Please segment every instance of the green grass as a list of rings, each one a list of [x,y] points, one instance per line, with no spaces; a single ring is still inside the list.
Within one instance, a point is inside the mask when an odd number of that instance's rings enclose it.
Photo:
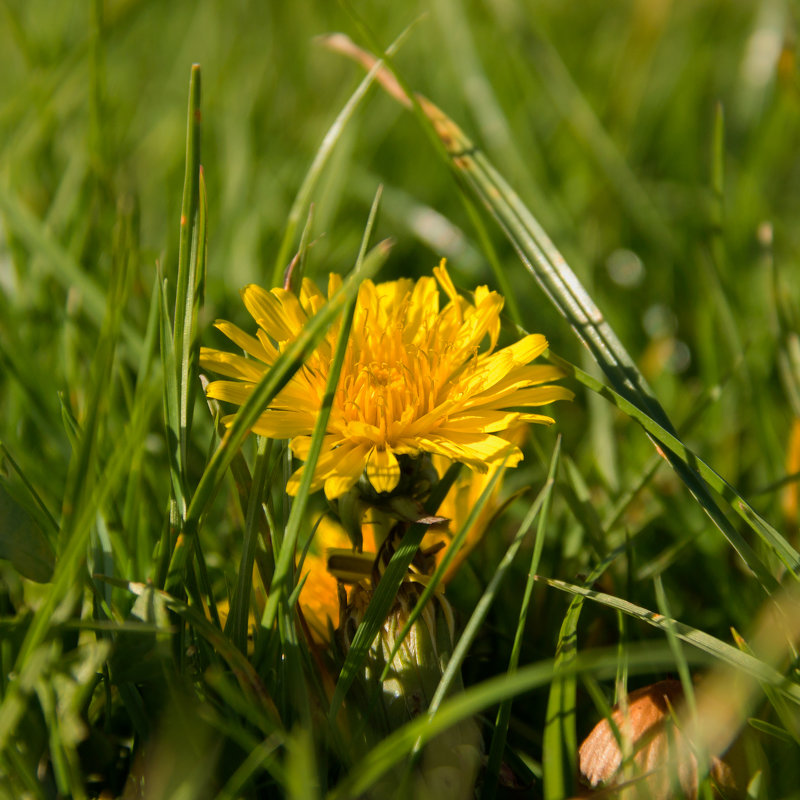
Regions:
[[[798,314],[800,89],[794,13],[779,3],[435,2],[410,4],[256,3],[3,2],[0,12],[0,797],[96,797],[351,797],[378,785],[425,740],[476,713],[489,760],[481,796],[513,796],[494,776],[512,773],[538,798],[574,795],[575,747],[614,700],[618,681],[636,687],[667,677],[706,674],[730,689],[733,723],[745,727],[753,798],[797,798],[799,725],[794,586],[800,573],[797,499],[800,374]],[[443,255],[460,289],[486,282],[507,295],[507,329],[544,332],[577,400],[555,407],[556,427],[534,430],[523,463],[504,477],[504,496],[514,497],[447,589],[467,638],[456,653],[465,691],[436,698],[436,710],[378,740],[357,734],[364,722],[351,702],[337,714],[421,532],[408,534],[346,661],[325,662],[310,652],[294,615],[296,561],[324,499],[305,490],[290,505],[283,488],[292,468],[284,444],[245,438],[249,424],[353,298],[361,277],[425,276]],[[210,323],[220,316],[250,329],[237,291],[250,281],[271,286],[299,250],[303,272],[324,285],[330,270],[354,276],[266,378],[225,439],[198,381],[198,345],[223,346]],[[339,30],[367,49],[394,47],[389,66],[403,86],[424,94],[461,127],[442,143],[419,107],[409,111],[317,37]],[[248,648],[252,566],[274,590]],[[227,625],[217,612],[230,601]]]

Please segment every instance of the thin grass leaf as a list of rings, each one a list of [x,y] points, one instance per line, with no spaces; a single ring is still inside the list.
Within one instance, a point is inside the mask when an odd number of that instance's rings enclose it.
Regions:
[[[800,555],[781,534],[760,516],[731,485],[680,440],[610,387],[597,380],[570,362],[549,351],[546,357],[588,388],[606,398],[641,425],[663,448],[662,452],[672,453],[690,468],[696,469],[710,487],[716,491],[751,527],[767,545],[791,571],[796,578],[800,579]],[[745,562],[756,574],[760,573],[767,584],[774,584],[774,580],[766,567],[738,532],[727,523],[723,532]]]
[[[543,793],[545,800],[554,800],[566,797],[571,790],[577,763],[577,739],[575,715],[576,689],[576,678],[570,669],[578,657],[577,628],[583,602],[574,600],[570,604],[559,631],[554,662],[556,670],[549,692],[543,735]]]
[[[237,584],[231,599],[229,615],[225,627],[225,632],[238,649],[246,653],[253,581],[253,571],[258,540],[258,520],[262,517],[261,506],[268,479],[271,451],[271,441],[260,436],[258,440],[254,474],[248,500],[239,569],[237,577]]]
[[[262,627],[271,631],[282,603],[285,616],[284,625],[286,629],[293,628],[290,610],[286,602],[291,589],[298,536],[307,505],[311,486],[335,396],[347,348],[355,307],[356,294],[352,294],[343,309],[334,354],[308,452],[299,485],[284,533],[284,538],[277,555],[274,574],[270,585],[267,603],[262,620]],[[361,273],[367,256],[367,249],[377,214],[381,193],[379,188],[374,199],[354,268],[354,273]]]
[[[179,370],[178,380],[179,390],[180,453],[182,469],[186,471],[188,459],[188,446],[196,394],[199,383],[198,378],[200,339],[198,327],[198,317],[204,301],[207,259],[207,199],[203,169],[198,167],[198,191],[199,195],[197,217],[193,232],[192,247],[183,313],[183,324],[179,327],[176,317],[174,344],[176,348],[176,359]],[[178,283],[180,288],[181,276],[179,272]]]
[[[544,496],[524,591],[519,613],[516,631],[506,675],[514,674],[518,668],[525,628],[535,580],[542,553],[551,503],[552,491],[548,490]],[[495,794],[503,758],[508,729],[511,718],[512,697],[501,703],[497,713],[489,753],[481,800],[492,800]],[[557,472],[562,438],[559,437],[551,457],[546,486],[552,486]]]
[[[191,302],[195,289],[191,266],[193,241],[197,228],[196,216],[198,212],[199,201],[201,123],[201,73],[199,64],[193,64],[191,70],[190,77],[187,121],[185,170],[180,221],[179,247],[174,314],[174,334],[177,362],[182,351],[187,309],[191,308]]]
[[[278,249],[272,275],[272,285],[281,286],[284,282],[284,275],[299,223],[304,211],[308,207],[310,199],[326,165],[351,118],[369,89],[382,65],[382,61],[374,65],[347,101],[326,133],[306,174],[289,212],[285,230]],[[389,53],[396,53],[415,23],[412,23],[398,36],[388,49]]]
[[[186,514],[183,532],[176,543],[171,557],[167,579],[168,591],[180,584],[185,564],[194,544],[201,516],[223,480],[225,472],[238,451],[256,420],[273,399],[302,365],[329,327],[342,312],[348,301],[354,297],[361,282],[376,273],[388,255],[391,243],[384,241],[375,246],[365,258],[361,269],[352,271],[337,293],[306,323],[298,336],[279,357],[256,386],[245,404],[241,406],[218,448],[207,465],[194,493]]]
[[[676,637],[681,640],[721,661],[745,672],[749,675],[774,687],[783,695],[796,703],[800,703],[800,686],[779,673],[776,669],[755,657],[741,651],[717,638],[697,629],[675,620],[668,620],[662,615],[631,603],[623,599],[585,587],[575,585],[560,580],[537,576],[537,579],[555,588],[618,610],[665,632],[671,627]]]
[[[190,77],[187,123],[185,172],[180,222],[178,263],[175,281],[176,285],[175,305],[171,316],[168,311],[167,282],[163,282],[162,303],[162,361],[165,378],[165,407],[168,432],[168,450],[174,495],[181,518],[185,515],[187,503],[186,467],[189,429],[194,383],[191,372],[193,365],[196,374],[196,354],[192,365],[192,354],[196,344],[194,326],[197,316],[197,291],[205,264],[205,214],[201,211],[202,220],[198,220],[200,181],[200,67],[193,64]]]
[[[414,108],[426,131],[438,139],[437,151],[444,151],[456,174],[481,200],[503,230],[525,266],[534,277],[555,307],[569,323],[578,337],[588,348],[616,391],[627,398],[631,404],[674,435],[674,429],[665,411],[653,394],[644,377],[595,303],[539,224],[514,191],[460,128],[435,105],[420,95],[416,95],[406,87],[388,57],[384,56],[387,68],[378,72],[377,79],[390,95],[405,105]],[[777,582],[731,525],[709,493],[706,483],[694,469],[667,448],[664,455],[701,506],[745,561],[768,593],[776,588]],[[326,41],[329,47],[356,60],[370,70],[377,60],[340,34]],[[742,515],[761,537],[766,531],[748,515]]]
[[[682,650],[672,624],[672,618],[668,601],[660,574],[654,578],[655,595],[660,614],[665,619],[667,639],[675,658],[675,662],[690,714],[695,718],[697,714],[697,707],[691,675]]]
[[[452,653],[428,708],[428,717],[433,717],[446,696],[451,685],[459,675],[462,664],[472,644],[479,633],[499,589],[515,559],[523,542],[539,512],[548,502],[554,483],[552,475],[553,469],[557,462],[560,443],[559,439],[554,450],[553,460],[548,478],[526,514],[505,554],[495,569],[490,581],[473,611]],[[463,529],[467,530],[469,526],[465,525]]]
[[[175,354],[175,343],[169,315],[167,279],[159,279],[160,295],[160,344],[163,379],[163,395],[164,417],[166,429],[166,450],[172,490],[172,500],[176,504],[178,517],[176,530],[180,530],[180,518],[184,515],[187,503],[181,465],[180,442],[181,441],[179,387]]]

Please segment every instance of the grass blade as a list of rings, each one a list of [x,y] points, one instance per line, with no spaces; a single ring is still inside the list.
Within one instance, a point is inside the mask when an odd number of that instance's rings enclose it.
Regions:
[[[297,194],[288,215],[286,228],[279,247],[273,269],[272,282],[274,286],[283,285],[283,272],[287,269],[289,256],[300,220],[325,167],[351,118],[373,82],[383,63],[378,61],[368,73],[347,101],[326,133],[320,146]],[[408,26],[388,48],[388,52],[396,53],[412,26]]]
[[[514,674],[518,669],[523,637],[535,579],[543,548],[549,514],[552,493],[549,489],[544,499],[537,526],[537,530],[525,587],[521,604],[513,646],[506,675]],[[481,800],[490,800],[494,797],[501,766],[508,728],[511,717],[512,697],[502,702],[496,716],[495,727],[490,747]],[[551,486],[557,472],[561,441],[559,437],[552,456],[546,486]]]
[[[167,578],[168,590],[181,582],[184,567],[192,548],[201,516],[220,484],[228,467],[241,446],[258,416],[302,365],[330,325],[339,317],[347,303],[355,296],[361,281],[375,274],[388,256],[390,242],[384,241],[373,248],[364,260],[361,269],[352,271],[339,290],[320,311],[309,320],[297,338],[278,358],[254,389],[246,403],[241,406],[218,448],[207,465],[195,491],[186,514],[184,529],[173,550]]]
[[[676,620],[669,620],[662,615],[631,603],[623,599],[585,587],[575,585],[559,580],[537,576],[538,579],[553,587],[582,598],[586,598],[624,613],[649,624],[665,632],[671,629],[677,638],[710,655],[745,672],[758,680],[773,686],[785,696],[800,705],[800,686],[786,678],[774,668],[755,657],[732,646],[710,635]]]
[[[800,578],[800,555],[779,532],[762,518],[731,485],[680,440],[616,391],[564,359],[550,352],[548,358],[589,389],[603,396],[640,424],[662,447],[662,451],[668,451],[685,463],[687,467],[697,471],[709,486],[717,492],[749,525],[790,570],[795,577]],[[723,532],[751,569],[756,566],[761,577],[769,584],[774,582],[767,568],[737,531],[727,524]]]
[[[343,310],[333,358],[320,409],[314,429],[299,488],[291,509],[282,544],[276,560],[274,575],[270,586],[267,604],[262,620],[262,627],[272,629],[281,604],[285,604],[290,592],[300,525],[306,509],[317,460],[320,453],[346,352],[355,308],[356,294],[349,296]],[[367,255],[366,250],[376,219],[381,193],[380,188],[374,199],[355,266],[355,273],[361,272]],[[293,627],[289,617],[289,608],[284,608],[286,617],[282,631]]]
[[[560,438],[555,447],[548,477],[520,525],[509,547],[494,572],[491,579],[473,612],[449,660],[429,707],[428,716],[433,717],[444,699],[453,681],[458,675],[463,661],[480,630],[501,585],[534,521],[541,510],[548,504],[554,483],[554,471],[557,466],[560,443]]]
[[[437,150],[444,153],[459,179],[481,200],[505,233],[524,265],[539,284],[551,302],[586,346],[617,392],[674,436],[674,427],[633,360],[583,285],[526,206],[480,150],[446,114],[429,100],[408,90],[385,55],[386,67],[377,78],[387,92],[404,105],[413,107],[425,128],[438,141]],[[710,494],[706,483],[693,467],[688,466],[668,448],[665,456],[700,505],[743,558],[767,592],[775,591],[777,581],[730,524]],[[328,39],[329,47],[356,60],[370,70],[377,60],[342,35]],[[764,533],[750,515],[743,515],[760,536]]]

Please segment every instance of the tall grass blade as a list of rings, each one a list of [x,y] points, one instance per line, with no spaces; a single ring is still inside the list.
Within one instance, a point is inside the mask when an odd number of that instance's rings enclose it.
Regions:
[[[517,626],[508,667],[506,671],[507,675],[514,674],[518,668],[525,628],[535,580],[543,548],[549,516],[552,492],[548,487],[552,487],[557,473],[561,444],[560,436],[552,454],[546,485],[542,490],[547,489],[538,521],[535,540],[519,613]],[[495,794],[511,717],[512,697],[501,703],[497,713],[489,753],[481,800],[492,800]]]
[[[548,502],[554,485],[553,473],[558,461],[558,454],[560,450],[560,438],[555,448],[548,478],[526,514],[506,552],[494,571],[491,579],[470,617],[449,660],[429,706],[428,715],[432,718],[447,695],[450,687],[459,674],[463,662],[472,644],[479,633],[500,587],[515,559],[524,540],[537,516]]]
[[[800,578],[800,555],[784,537],[752,508],[731,485],[679,439],[616,391],[561,357],[549,351],[548,358],[589,389],[603,396],[640,424],[652,437],[664,446],[659,452],[663,455],[666,450],[683,461],[687,467],[697,471],[709,486],[717,492],[742,518],[746,520],[762,540],[791,571],[793,575]],[[721,527],[730,543],[765,584],[774,588],[775,582],[768,568],[739,533],[728,522],[713,518]]]
[[[263,410],[286,384],[317,345],[327,329],[341,314],[345,306],[356,294],[361,281],[375,274],[388,256],[390,242],[384,241],[375,246],[365,258],[361,269],[352,271],[339,290],[320,311],[309,320],[297,338],[278,358],[254,389],[246,403],[241,406],[225,436],[204,470],[187,510],[183,532],[173,550],[167,578],[167,587],[170,592],[180,584],[184,568],[194,543],[200,519],[208,503],[216,492],[228,467],[238,451],[256,420]]]
[[[313,192],[331,156],[347,125],[373,82],[383,63],[378,61],[371,69],[347,101],[326,133],[307,172],[288,214],[286,228],[279,247],[273,269],[272,282],[274,286],[283,285],[284,273],[288,266],[288,261],[301,217],[308,206]],[[388,53],[396,53],[415,23],[411,24],[388,48]]]
[[[555,588],[620,611],[665,632],[671,628],[677,638],[725,663],[741,670],[758,680],[775,687],[783,695],[796,703],[800,703],[800,686],[787,678],[770,665],[704,632],[673,619],[669,620],[662,615],[620,598],[585,587],[579,586],[560,580],[537,576],[537,579]]]
[[[401,103],[415,109],[424,126],[439,142],[437,149],[445,153],[457,176],[484,204],[511,242],[524,265],[534,277],[552,303],[568,322],[609,379],[613,388],[633,405],[674,436],[674,429],[665,411],[653,394],[644,377],[587,291],[536,220],[511,187],[494,168],[480,150],[448,116],[427,99],[410,91],[392,67],[391,59],[384,55],[387,67],[376,76],[385,90]],[[700,505],[727,538],[742,543],[741,536],[734,530],[709,492],[706,483],[693,467],[688,466],[669,449],[664,448],[665,456]],[[327,39],[328,47],[356,60],[369,69],[375,66],[376,59],[341,35]],[[768,593],[775,589],[776,581],[755,556],[750,547],[735,547]],[[762,536],[763,529],[748,515],[745,520]]]
[[[300,526],[307,506],[310,489],[334,400],[347,348],[355,307],[356,294],[352,294],[348,298],[342,311],[333,358],[320,409],[312,435],[310,446],[297,494],[292,505],[282,544],[276,559],[275,570],[269,590],[269,595],[261,626],[272,629],[280,607],[284,604],[285,619],[283,629],[293,628],[286,601],[291,591],[293,569]],[[379,189],[374,200],[354,268],[354,273],[361,273],[367,256],[367,249],[377,215],[381,193]]]

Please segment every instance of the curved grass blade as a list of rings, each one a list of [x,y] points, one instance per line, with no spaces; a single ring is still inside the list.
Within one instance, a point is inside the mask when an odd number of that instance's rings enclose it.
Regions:
[[[541,557],[549,514],[552,493],[549,489],[543,499],[543,503],[537,526],[537,530],[525,587],[521,604],[513,646],[506,675],[514,674],[518,668],[524,632],[536,574]],[[494,731],[491,742],[481,800],[490,800],[494,797],[503,757],[508,729],[511,717],[512,697],[502,702],[497,713]],[[561,441],[559,436],[552,456],[546,486],[552,486],[557,472]]]
[[[179,245],[174,311],[171,316],[168,309],[167,280],[162,281],[161,353],[164,373],[165,413],[168,440],[167,445],[174,497],[181,518],[185,515],[187,503],[186,471],[188,439],[197,369],[197,350],[199,346],[196,330],[197,314],[202,292],[198,292],[204,282],[206,244],[205,203],[199,202],[203,184],[200,173],[200,66],[195,64],[191,69],[187,119],[186,161],[180,222]]]
[[[618,393],[674,436],[674,427],[634,362],[578,278],[536,220],[511,187],[494,168],[485,156],[450,118],[428,99],[407,89],[392,67],[391,60],[385,56],[386,66],[376,77],[387,92],[404,105],[414,108],[424,127],[437,141],[437,151],[444,152],[456,175],[484,204],[503,230],[525,266],[592,355]],[[668,448],[665,456],[700,505],[743,558],[768,593],[776,589],[777,581],[731,525],[711,495],[705,482],[693,467],[688,466]],[[328,47],[359,62],[368,70],[375,66],[376,59],[344,36],[338,35],[327,40]],[[761,537],[764,532],[754,519],[745,514],[747,521]]]
[[[763,519],[738,493],[732,486],[678,438],[660,425],[655,420],[613,389],[566,360],[549,351],[546,357],[592,391],[604,397],[637,422],[662,446],[662,450],[669,451],[691,468],[699,473],[708,485],[713,489],[744,519],[796,577],[800,578],[800,555],[779,532]],[[725,536],[737,550],[744,548],[743,560],[751,567],[760,561],[758,557],[736,531],[731,526]],[[762,563],[763,571],[768,569]]]
[[[299,223],[304,210],[309,204],[311,196],[325,166],[330,158],[348,123],[373,82],[382,65],[379,60],[369,71],[343,107],[326,133],[291,207],[287,220],[286,229],[280,244],[273,269],[272,282],[274,286],[284,285],[283,273],[287,268],[289,256]],[[392,54],[397,51],[415,23],[411,23],[390,46],[387,51]]]
[[[452,653],[429,706],[428,713],[429,717],[433,717],[445,698],[454,680],[458,677],[461,666],[472,644],[479,633],[500,586],[513,562],[536,517],[549,501],[554,483],[553,475],[557,462],[560,443],[560,438],[555,449],[548,478],[521,523],[509,547],[494,572],[491,579],[468,621],[460,638]]]
[[[352,293],[347,299],[342,315],[333,358],[319,412],[312,435],[310,446],[297,494],[292,505],[280,550],[277,555],[273,577],[269,589],[267,604],[262,620],[262,627],[272,629],[280,607],[284,605],[285,618],[280,630],[288,630],[293,627],[286,602],[291,589],[297,541],[301,522],[304,516],[316,465],[326,430],[347,348],[355,307],[356,294]],[[354,272],[360,274],[367,256],[366,251],[377,215],[381,194],[379,187],[373,202],[356,262]]]
[[[177,316],[175,322],[176,363],[179,369],[179,424],[181,464],[185,472],[188,459],[188,444],[197,389],[200,341],[198,326],[198,316],[203,305],[207,260],[207,197],[203,169],[198,167],[198,184],[199,204],[194,234],[192,251],[188,271],[183,308],[183,320],[179,328]],[[180,291],[181,276],[179,274],[178,285]]]
[[[387,239],[373,248],[364,260],[361,269],[353,270],[333,297],[309,320],[299,335],[278,358],[254,389],[246,403],[242,405],[203,473],[187,510],[183,530],[173,550],[167,578],[168,591],[181,582],[184,568],[192,548],[201,517],[208,503],[216,492],[228,467],[244,441],[252,426],[265,408],[290,379],[317,345],[327,329],[342,312],[347,303],[354,297],[362,280],[374,275],[386,259],[391,245]]]
[[[758,680],[775,687],[779,692],[796,703],[800,704],[800,685],[789,680],[774,668],[757,658],[732,646],[713,636],[673,619],[669,620],[661,614],[636,605],[623,599],[594,590],[585,586],[579,586],[556,579],[537,576],[537,579],[555,588],[618,610],[628,615],[645,622],[665,632],[671,629],[677,638],[748,674]],[[795,615],[798,609],[793,606]]]

